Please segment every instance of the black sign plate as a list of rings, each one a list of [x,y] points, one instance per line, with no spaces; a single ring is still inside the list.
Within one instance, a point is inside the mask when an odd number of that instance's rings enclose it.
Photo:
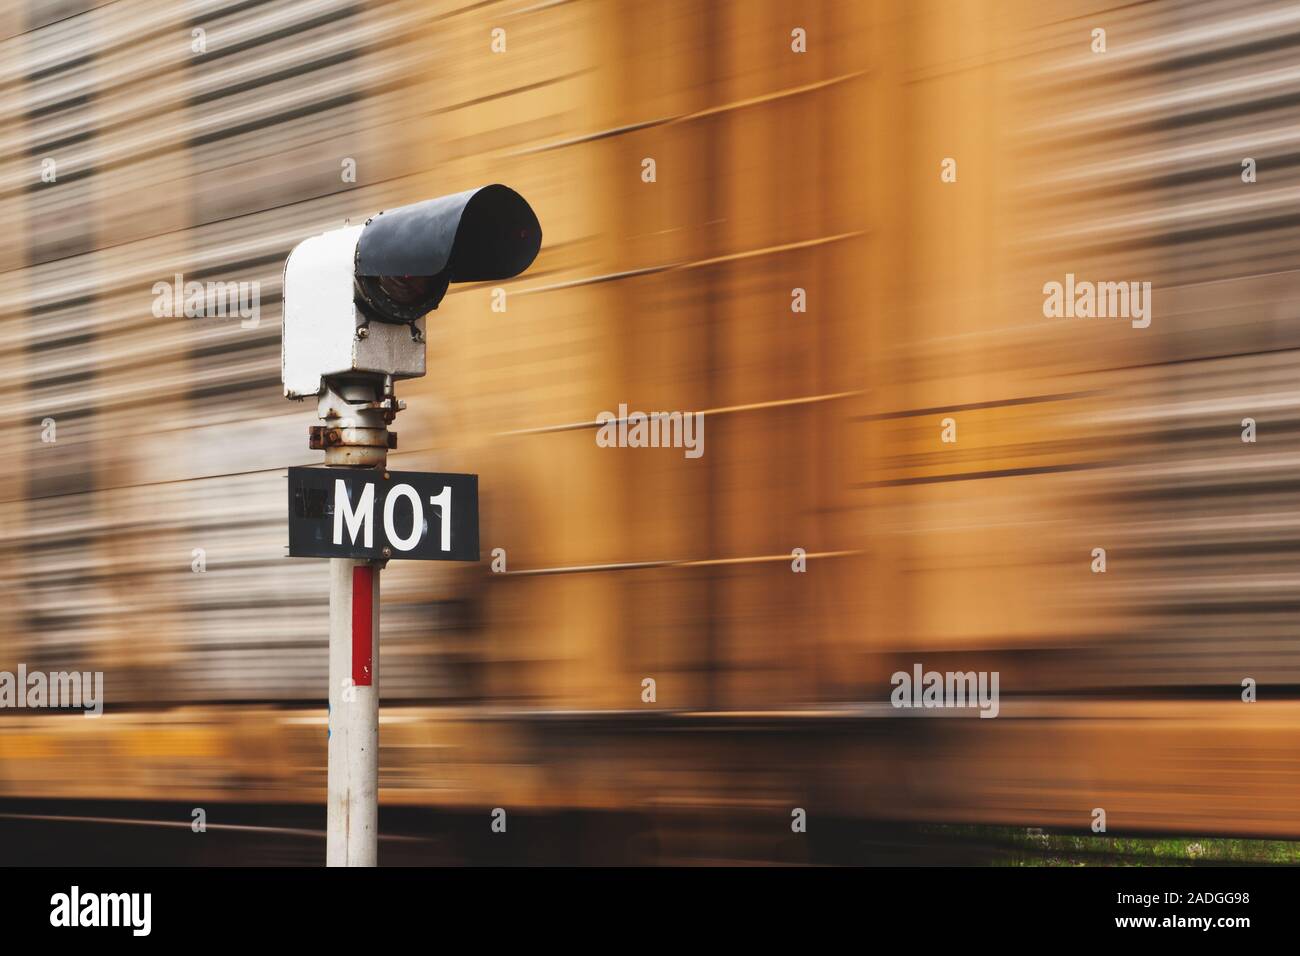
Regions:
[[[288,469],[289,552],[292,557],[318,557],[479,561],[477,475],[405,472],[359,469],[295,467]]]

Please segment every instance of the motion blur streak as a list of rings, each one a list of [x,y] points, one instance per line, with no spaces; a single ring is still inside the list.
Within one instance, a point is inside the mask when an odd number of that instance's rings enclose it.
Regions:
[[[545,248],[497,313],[491,284],[455,286],[429,321],[429,376],[405,387],[392,468],[479,473],[484,561],[475,567],[393,562],[384,582],[382,802],[458,813],[616,811],[639,821],[613,858],[639,860],[820,859],[789,827],[791,807],[838,819],[1086,827],[1101,806],[1112,830],[1300,836],[1298,611],[1300,408],[1296,197],[1300,196],[1300,10],[1293,3],[892,0],[425,1],[195,0],[18,2],[0,8],[0,420],[7,459],[0,475],[0,669],[104,671],[104,718],[0,710],[0,797],[55,816],[54,803],[155,801],[213,808],[323,803],[328,575],[323,562],[285,559],[284,469],[319,460],[305,442],[315,409],[283,401],[278,380],[280,285],[284,257],[300,238],[395,205],[500,181],[527,195],[545,229]],[[892,671],[999,670],[999,719],[932,719],[888,707]],[[617,406],[707,412],[708,452],[598,448],[590,422]],[[1043,317],[1043,285],[1066,278],[1153,284],[1152,323]],[[261,320],[153,317],[153,284],[192,280],[260,283]],[[1259,703],[1239,701],[1245,677],[1259,681]],[[781,557],[797,547],[809,554],[806,574]],[[1240,441],[1244,417],[1258,420],[1259,442]],[[508,574],[488,570],[493,548],[505,549]],[[1091,573],[1093,548],[1106,548],[1107,573]],[[1107,29],[1107,53],[1089,49],[1095,27]],[[792,29],[806,30],[808,53],[791,51]],[[1258,182],[1242,182],[1243,158],[1257,160]]]

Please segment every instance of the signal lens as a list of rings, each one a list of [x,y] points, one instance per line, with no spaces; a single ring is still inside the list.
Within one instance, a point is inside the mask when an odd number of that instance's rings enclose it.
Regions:
[[[373,319],[396,324],[405,324],[418,319],[437,307],[445,294],[449,281],[446,273],[435,276],[357,276],[355,284],[358,305]]]

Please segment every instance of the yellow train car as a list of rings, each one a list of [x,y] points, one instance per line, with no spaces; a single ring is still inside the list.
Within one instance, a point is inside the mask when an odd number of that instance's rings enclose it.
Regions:
[[[393,468],[478,473],[484,561],[462,567],[393,562],[384,578],[381,798],[385,806],[601,811],[773,814],[811,805],[842,819],[1087,828],[1099,806],[1116,829],[1300,837],[1292,584],[1289,558],[1300,544],[1288,473],[1296,450],[1294,223],[1285,210],[1297,187],[1292,58],[1300,17],[1284,2],[1111,5],[1076,2],[589,0],[230,0],[31,3],[0,11],[0,429],[10,455],[0,483],[0,669],[102,671],[104,716],[0,710],[0,799],[311,805],[323,801],[329,580],[323,562],[286,558],[285,469],[319,460],[306,444],[313,409],[282,398],[278,370],[282,263],[299,239],[391,206],[499,181],[529,196],[546,236],[534,268],[510,283],[455,286],[429,322],[427,377],[405,384]],[[922,720],[890,706],[891,675],[914,665],[1001,673],[1000,720]],[[703,450],[601,447],[596,418],[620,408],[704,413]],[[1051,315],[1049,284],[1135,282],[1123,315]],[[188,318],[169,298],[189,281],[234,283],[250,293],[244,314]]]

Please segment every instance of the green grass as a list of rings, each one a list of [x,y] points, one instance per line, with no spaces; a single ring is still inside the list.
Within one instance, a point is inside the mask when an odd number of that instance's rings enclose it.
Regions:
[[[1007,827],[988,827],[950,826],[933,828],[934,835],[978,846],[988,851],[990,864],[1009,866],[1146,866],[1272,864],[1300,864],[1300,841],[1201,837],[1164,837],[1152,838],[1113,836],[1102,834],[1066,834]]]

